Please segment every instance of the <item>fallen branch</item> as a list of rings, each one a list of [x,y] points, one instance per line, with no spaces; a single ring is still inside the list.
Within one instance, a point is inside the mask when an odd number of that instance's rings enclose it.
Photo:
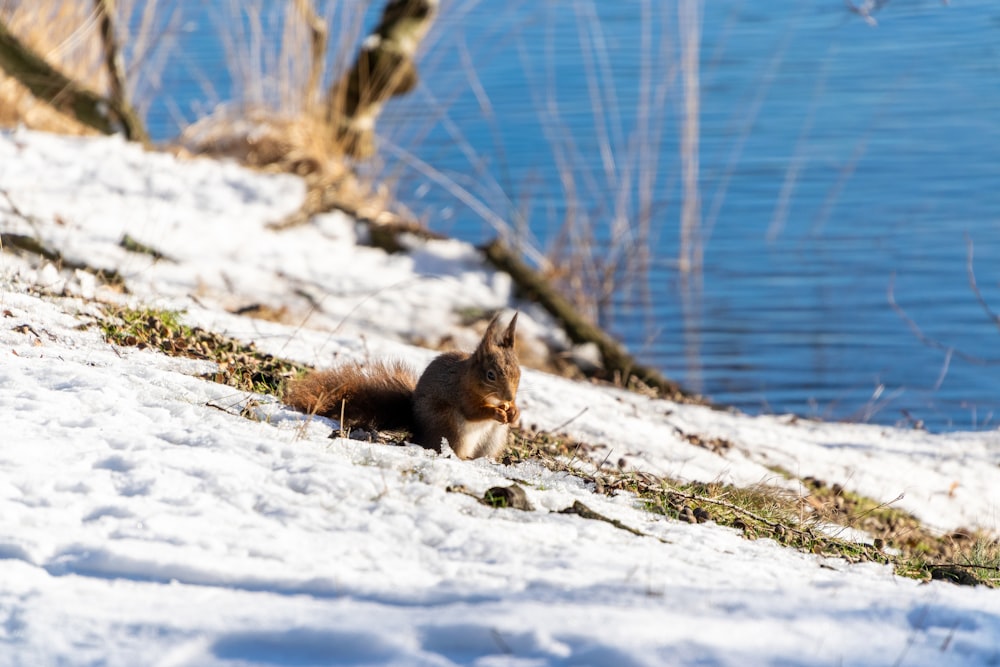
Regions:
[[[574,343],[593,343],[599,348],[606,375],[612,377],[619,373],[623,386],[629,386],[630,379],[634,378],[655,389],[663,396],[676,400],[688,400],[695,398],[684,392],[678,384],[667,379],[656,369],[640,364],[612,337],[585,319],[555,287],[537,271],[529,266],[500,240],[495,240],[482,249],[488,259],[496,268],[509,274],[517,285],[529,298],[538,302],[555,317]]]
[[[618,520],[603,515],[591,509],[579,500],[576,500],[571,506],[559,511],[560,514],[575,514],[584,519],[602,521],[607,523],[619,529],[641,537],[654,537],[627,525]],[[655,538],[664,543],[668,542],[661,538]]]

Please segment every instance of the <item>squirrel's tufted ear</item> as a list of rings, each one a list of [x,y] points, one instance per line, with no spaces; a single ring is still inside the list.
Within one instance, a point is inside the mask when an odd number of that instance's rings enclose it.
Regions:
[[[497,332],[500,313],[497,313],[491,320],[488,325],[477,348],[477,352],[484,353],[493,347],[499,344],[499,338]]]
[[[518,316],[518,312],[515,313],[502,337],[497,341],[501,347],[506,347],[513,348],[515,341],[515,329]]]
[[[495,347],[508,348],[513,348],[515,339],[515,329],[518,314],[516,312],[505,330],[501,333],[499,329],[499,322],[501,317],[501,313],[497,313],[490,322],[476,351],[485,351]]]

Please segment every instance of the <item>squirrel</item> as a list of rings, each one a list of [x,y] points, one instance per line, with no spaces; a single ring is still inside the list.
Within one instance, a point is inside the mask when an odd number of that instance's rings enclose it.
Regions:
[[[439,450],[444,439],[459,458],[496,457],[506,445],[509,426],[518,421],[520,413],[515,401],[520,378],[520,369],[515,344],[516,312],[504,331],[500,331],[499,313],[490,322],[474,353],[448,352],[435,357],[419,378],[405,364],[398,362],[377,362],[364,366],[357,363],[311,373],[292,383],[284,395],[285,403],[297,410],[363,425],[373,430],[404,429],[411,432],[415,443],[427,448]]]

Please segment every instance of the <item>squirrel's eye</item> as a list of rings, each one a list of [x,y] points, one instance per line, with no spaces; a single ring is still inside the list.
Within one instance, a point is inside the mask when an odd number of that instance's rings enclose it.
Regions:
[[[488,370],[486,375],[488,380],[492,382],[495,381],[497,377],[495,372],[492,370]]]

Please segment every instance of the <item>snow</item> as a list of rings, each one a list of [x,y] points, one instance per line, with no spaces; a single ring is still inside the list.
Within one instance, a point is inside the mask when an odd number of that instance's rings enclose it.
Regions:
[[[903,579],[883,565],[853,565],[792,550],[711,524],[691,525],[648,514],[628,495],[596,496],[580,481],[530,463],[511,468],[486,460],[464,461],[418,449],[331,438],[331,421],[306,418],[263,396],[256,421],[237,416],[250,395],[199,378],[211,365],[108,344],[92,325],[96,300],[182,310],[184,321],[254,343],[262,350],[321,366],[336,359],[391,354],[422,367],[434,353],[407,345],[414,340],[471,339],[459,325],[458,308],[521,307],[520,327],[543,333],[552,327],[541,312],[513,301],[509,279],[485,268],[472,249],[457,242],[431,242],[397,256],[359,245],[354,222],[336,213],[285,233],[266,228],[299,205],[304,189],[296,178],[250,172],[231,164],[150,153],[116,139],[81,139],[19,131],[0,134],[0,230],[36,236],[68,259],[120,271],[129,291],[120,295],[81,271],[61,270],[3,249],[0,265],[0,665],[679,665],[816,664],[987,665],[1000,663],[1000,599],[996,591]],[[941,531],[969,525],[1000,533],[1000,433],[943,434],[747,415],[662,401],[525,370],[519,400],[525,422],[549,429],[559,425],[638,469],[690,480],[786,484],[773,467],[829,481],[905,508]],[[490,508],[447,488],[462,484],[476,494],[516,479],[522,482],[535,511]],[[578,501],[645,534],[641,538],[602,522],[558,512]],[[282,323],[254,320],[229,312],[255,302],[288,309]],[[726,438],[734,447],[720,454],[688,444],[683,433]],[[170,257],[160,262],[118,246],[126,233]]]

